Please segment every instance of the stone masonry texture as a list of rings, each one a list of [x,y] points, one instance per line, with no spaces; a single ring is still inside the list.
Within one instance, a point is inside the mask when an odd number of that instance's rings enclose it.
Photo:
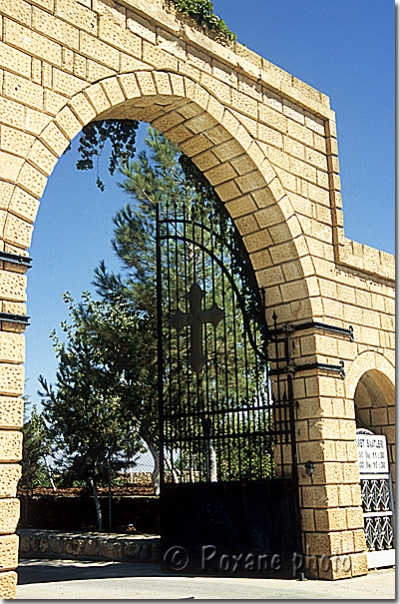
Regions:
[[[215,188],[236,223],[251,260],[259,286],[266,290],[266,318],[269,324],[275,311],[280,325],[322,322],[345,328],[353,327],[354,340],[311,327],[292,336],[293,357],[308,363],[344,363],[345,378],[316,369],[295,375],[296,423],[303,542],[311,557],[350,555],[351,570],[331,571],[338,566],[315,564],[313,575],[331,579],[367,573],[355,435],[356,417],[374,431],[387,436],[394,473],[394,256],[347,239],[344,234],[335,114],[328,97],[238,43],[221,44],[188,21],[180,20],[164,0],[0,0],[1,37],[0,44],[0,251],[21,255],[28,254],[36,212],[47,180],[63,151],[84,125],[95,119],[129,118],[149,122],[175,142],[196,163]],[[0,322],[0,503],[6,514],[0,539],[0,597],[15,597],[17,540],[13,533],[17,511],[14,498],[21,452],[21,396],[23,392],[24,335],[12,322]],[[4,313],[25,314],[26,276],[24,266],[0,259],[0,310]],[[305,473],[304,463],[311,458],[316,464],[312,478]]]

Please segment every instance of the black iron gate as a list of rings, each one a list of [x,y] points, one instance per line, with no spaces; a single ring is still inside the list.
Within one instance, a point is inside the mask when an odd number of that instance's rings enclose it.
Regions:
[[[265,306],[249,262],[234,224],[220,203],[207,198],[202,205],[174,203],[157,207],[158,302],[161,447],[161,541],[163,569],[167,571],[225,575],[293,577],[296,573],[296,555],[301,553],[298,515],[293,410],[290,376],[279,369],[285,356],[285,337],[279,342],[276,329],[269,332],[265,320]]]

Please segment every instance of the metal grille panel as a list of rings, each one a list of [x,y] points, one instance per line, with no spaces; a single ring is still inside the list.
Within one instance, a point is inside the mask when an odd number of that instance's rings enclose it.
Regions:
[[[235,481],[292,478],[291,447],[292,432],[289,394],[283,377],[269,378],[268,333],[265,322],[263,301],[234,224],[220,204],[207,199],[201,208],[175,203],[158,208],[158,221],[161,293],[160,311],[162,315],[163,361],[162,414],[164,462],[163,481],[173,483]]]
[[[369,551],[375,551],[386,550],[394,548],[393,502],[391,488],[390,478],[386,477],[369,478],[361,479],[362,502],[364,513],[364,524],[367,546]]]

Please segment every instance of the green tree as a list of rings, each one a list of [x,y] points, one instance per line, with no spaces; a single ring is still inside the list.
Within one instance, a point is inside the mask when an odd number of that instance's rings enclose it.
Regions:
[[[19,487],[24,491],[25,495],[24,521],[26,527],[28,522],[28,515],[29,501],[32,496],[35,487],[52,486],[54,491],[56,488],[52,476],[51,466],[49,460],[51,457],[51,445],[47,427],[42,413],[38,412],[36,405],[33,405],[30,411],[31,402],[25,397],[24,404],[24,425],[22,429],[23,435],[22,472]]]
[[[143,376],[150,389],[142,391],[144,398],[127,396],[128,409],[141,421],[146,417],[152,439],[143,437],[152,452],[157,468],[160,452],[158,443],[157,382],[156,360],[157,344],[156,271],[156,207],[162,218],[167,212],[174,213],[178,219],[174,227],[176,236],[176,258],[184,258],[183,247],[190,245],[181,239],[179,220],[184,213],[196,222],[211,226],[218,219],[221,239],[236,247],[232,268],[234,282],[240,287],[240,280],[245,279],[250,293],[244,300],[246,318],[257,314],[255,297],[256,285],[251,271],[243,270],[246,259],[234,226],[212,188],[190,159],[181,153],[177,147],[156,130],[149,128],[146,142],[147,150],[140,153],[137,160],[124,162],[120,169],[125,178],[121,185],[131,200],[115,217],[113,247],[122,265],[122,272],[118,274],[108,272],[103,262],[96,271],[95,284],[102,299],[112,301],[119,305],[123,301],[146,320],[147,339],[143,349],[150,353],[143,357]],[[219,397],[227,409],[243,404],[246,408],[251,402],[248,398],[258,396],[264,376],[257,374],[257,369],[247,367],[246,351],[244,344],[233,345],[236,338],[234,316],[237,312],[233,294],[222,295],[222,277],[215,278],[216,273],[210,260],[202,261],[206,289],[223,299],[226,313],[225,330],[217,332],[215,354],[209,365],[210,380],[200,379],[193,372],[189,391],[180,389],[180,367],[177,355],[178,345],[182,359],[190,345],[188,339],[178,342],[178,332],[169,330],[170,344],[163,354],[168,363],[169,397],[190,412],[190,404],[203,408],[204,421],[200,423],[196,437],[210,429],[210,399]],[[190,280],[195,281],[194,266],[200,262],[201,250],[192,245],[186,267],[178,259],[174,274],[169,276],[169,286],[163,278],[164,287],[181,294],[177,305],[187,309],[186,291],[183,274],[193,274]],[[206,453],[207,474],[214,480],[217,474],[215,461],[216,453],[212,437],[205,440],[209,443]],[[259,420],[258,414],[245,409],[241,422],[242,432],[248,432]],[[213,376],[228,357],[227,378],[218,382]],[[179,464],[174,464],[172,453],[164,458],[176,479],[179,473]],[[205,347],[214,348],[214,332],[210,330],[204,334]],[[238,460],[234,469],[221,470],[224,477],[232,479],[237,476]],[[171,310],[165,307],[163,312],[165,332]],[[230,451],[230,459],[240,460],[240,451]],[[264,466],[264,474],[269,471],[268,454]],[[203,240],[204,247],[212,247],[212,241]],[[235,349],[236,354],[234,359],[226,352]],[[171,425],[167,429],[173,432],[180,429]],[[164,289],[163,297],[167,302],[169,295]],[[186,461],[190,468],[193,461],[186,456]],[[133,380],[130,386],[132,393],[135,389]],[[246,472],[251,474],[251,461]],[[241,446],[238,440],[235,445],[239,450]],[[164,247],[165,259],[169,252]],[[238,399],[233,400],[232,391]],[[140,356],[136,361],[141,364]]]
[[[27,495],[31,494],[34,487],[43,486],[48,486],[52,481],[47,458],[51,454],[51,449],[47,427],[42,413],[38,412],[36,405],[33,405],[30,414],[29,412],[30,402],[26,400],[24,412],[23,443],[22,474],[20,484],[25,490]]]
[[[102,527],[102,516],[96,487],[101,484],[110,484],[117,471],[132,462],[134,456],[142,449],[137,433],[136,419],[125,415],[114,387],[115,378],[104,363],[102,351],[83,328],[80,320],[81,312],[92,305],[89,295],[83,294],[82,308],[77,307],[68,293],[65,297],[68,304],[71,322],[62,324],[67,342],[63,342],[53,333],[54,345],[59,364],[54,387],[41,375],[39,379],[42,389],[39,393],[42,398],[44,414],[55,449],[62,452],[60,464],[64,482],[71,484],[76,480],[83,481],[91,488],[95,503],[97,527],[100,531]],[[109,310],[107,305],[103,311],[106,317]]]
[[[94,482],[100,480],[114,462],[118,463],[129,442],[134,449],[139,438],[144,441],[154,459],[153,486],[159,492],[160,466],[160,450],[157,358],[156,211],[163,217],[171,211],[190,215],[197,230],[196,222],[210,226],[218,219],[221,240],[236,248],[231,267],[234,285],[245,279],[251,285],[252,273],[242,269],[245,261],[235,229],[212,188],[192,162],[174,144],[150,127],[145,141],[147,148],[134,160],[123,160],[120,170],[125,179],[121,184],[130,200],[115,216],[113,246],[121,264],[121,273],[108,272],[103,262],[95,272],[95,285],[101,300],[94,301],[87,294],[80,305],[70,304],[72,326],[64,326],[68,341],[66,345],[55,339],[59,368],[55,390],[42,378],[46,415],[61,446],[67,450],[71,473],[81,473]],[[237,345],[234,318],[237,311],[232,293],[225,292],[224,331],[205,330],[204,345],[214,351],[208,363],[209,380],[192,372],[187,388],[181,389],[182,368],[179,364],[177,351],[188,357],[190,342],[188,338],[178,340],[178,332],[167,325],[173,308],[163,308],[164,328],[170,335],[170,344],[163,343],[169,381],[169,398],[190,414],[201,410],[203,420],[186,426],[200,443],[202,437],[206,447],[205,453],[197,443],[191,451],[171,449],[165,459],[171,474],[176,480],[186,472],[195,477],[195,467],[205,466],[208,479],[217,480],[215,432],[222,420],[212,415],[213,399],[219,398],[226,409],[242,408],[235,420],[240,431],[248,433],[259,419],[249,408],[252,398],[259,395],[262,376],[249,367],[243,342]],[[200,249],[183,241],[176,221],[176,256],[181,257],[182,246],[190,246],[186,267],[178,264],[170,282],[172,289],[181,293],[173,305],[187,310],[185,273],[190,275],[187,281],[195,282],[194,268],[201,255]],[[237,479],[242,454],[251,457],[252,443],[244,438],[233,441],[218,441],[218,453],[221,460],[225,455],[230,461],[219,465],[221,479]],[[222,292],[224,285],[213,269],[212,262],[203,261],[205,289]],[[246,318],[255,313],[254,294],[249,294],[243,301]],[[166,427],[172,442],[182,427],[172,422]],[[224,380],[217,380],[218,366],[228,359]],[[96,448],[92,436],[98,432],[101,446]],[[249,469],[242,463],[246,476],[251,476],[252,468],[249,460]],[[214,243],[205,240],[203,248]],[[168,292],[164,291],[163,299],[168,300]],[[101,417],[100,425],[93,418]],[[233,426],[233,416],[227,420]],[[264,474],[268,471],[268,456]]]

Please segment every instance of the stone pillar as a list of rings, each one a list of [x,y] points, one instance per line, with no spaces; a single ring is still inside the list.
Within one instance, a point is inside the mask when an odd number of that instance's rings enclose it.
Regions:
[[[340,373],[319,368],[296,372],[294,380],[294,392],[296,420],[296,435],[298,458],[299,494],[306,576],[323,579],[337,579],[364,575],[368,572],[360,488],[354,407],[353,402],[345,399],[343,378]],[[294,338],[291,345],[298,355],[296,364],[303,364],[311,361],[324,363],[323,352],[330,355],[330,364],[336,348],[337,336],[313,334],[309,332]],[[314,468],[311,474],[306,471],[306,462],[312,462]]]
[[[17,486],[21,473],[19,462],[22,456],[22,434],[20,430],[23,424],[23,409],[24,373],[22,365],[25,359],[25,339],[23,333],[23,324],[19,323],[16,315],[25,315],[25,308],[26,268],[19,264],[0,259],[0,286],[2,293],[0,330],[0,598],[9,599],[16,597],[17,574],[14,569],[18,566],[18,537],[14,534],[18,523],[20,510],[19,500],[16,498]]]

